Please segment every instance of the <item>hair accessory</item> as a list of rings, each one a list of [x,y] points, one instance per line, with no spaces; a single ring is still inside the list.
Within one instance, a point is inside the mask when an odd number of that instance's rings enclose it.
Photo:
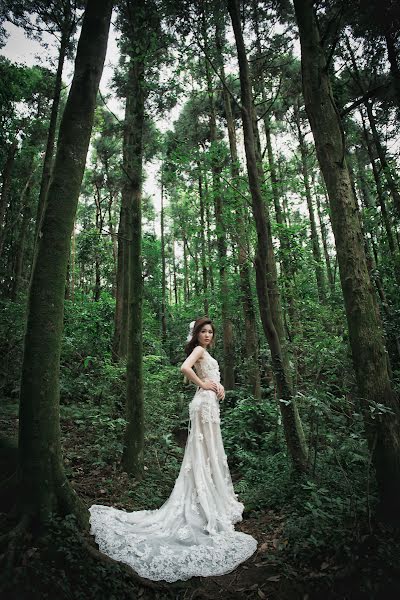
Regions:
[[[189,329],[189,333],[186,341],[188,342],[192,339],[193,335],[194,326],[196,321],[192,321],[190,324]]]

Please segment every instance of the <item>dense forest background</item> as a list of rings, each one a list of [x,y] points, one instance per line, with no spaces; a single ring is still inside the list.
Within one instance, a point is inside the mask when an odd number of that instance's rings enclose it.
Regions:
[[[392,0],[296,0],[200,1],[138,0],[3,1],[0,8],[0,46],[5,46],[11,23],[42,44],[43,57],[30,67],[0,55],[0,341],[1,447],[0,517],[1,589],[7,598],[150,598],[395,598],[400,593],[399,510],[400,486],[400,181],[398,176],[400,101],[400,8]],[[169,495],[178,473],[186,440],[188,404],[195,390],[184,382],[179,371],[190,321],[204,314],[212,317],[217,329],[215,350],[227,394],[221,405],[223,438],[236,490],[247,509],[241,528],[259,540],[258,552],[232,575],[170,586],[141,581],[131,570],[101,556],[88,532],[88,507],[95,502],[132,510],[158,508]],[[98,93],[111,18],[111,36],[118,39],[118,61],[106,92]]]

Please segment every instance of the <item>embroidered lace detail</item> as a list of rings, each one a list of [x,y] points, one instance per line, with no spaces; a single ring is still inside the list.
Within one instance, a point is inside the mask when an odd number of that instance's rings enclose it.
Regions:
[[[216,423],[220,423],[220,416],[218,403],[217,405],[215,401],[204,401],[201,407],[201,415],[202,423],[211,422]]]
[[[243,506],[234,491],[221,435],[219,404],[215,392],[198,389],[189,405],[190,428],[180,471],[170,496],[159,509],[129,512],[101,505],[91,505],[90,512],[91,532],[95,537],[101,551],[110,557],[128,564],[141,576],[155,581],[162,580],[169,582],[188,579],[194,576],[209,576],[229,573],[254,553],[258,542],[251,536],[234,530],[234,523],[242,520]],[[219,381],[218,362],[205,351],[202,361],[194,365],[200,378]]]
[[[121,561],[132,566],[140,576],[156,581],[162,580],[173,582],[179,579],[186,580],[194,576],[210,576],[226,574],[233,570],[243,561],[250,557],[256,549],[257,543],[255,539],[248,535],[240,532],[228,531],[203,535],[200,543],[187,545],[191,535],[189,527],[183,527],[177,530],[173,545],[168,538],[153,538],[146,544],[140,536],[128,535],[129,523],[117,532],[117,521],[113,516],[111,508],[94,505],[90,509],[92,531],[95,535],[101,551],[116,560]],[[109,508],[106,512],[96,510],[100,508]]]

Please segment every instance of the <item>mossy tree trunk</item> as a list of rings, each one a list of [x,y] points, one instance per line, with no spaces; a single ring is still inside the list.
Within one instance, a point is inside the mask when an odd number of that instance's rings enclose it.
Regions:
[[[400,494],[400,414],[398,400],[394,395],[389,377],[387,355],[380,320],[368,271],[363,241],[360,218],[352,188],[345,156],[344,136],[340,116],[333,97],[328,68],[313,6],[313,0],[294,0],[296,16],[299,29],[301,46],[303,87],[306,107],[316,146],[317,156],[327,187],[331,211],[332,223],[336,244],[340,275],[350,336],[350,342],[367,435],[377,478],[382,516],[390,520],[399,520],[398,501]],[[384,407],[381,413],[377,409],[376,403]],[[375,418],[371,418],[371,409],[375,409]]]
[[[123,188],[127,212],[127,228],[126,232],[127,266],[128,270],[127,293],[128,314],[127,321],[127,384],[126,411],[127,425],[125,431],[122,463],[125,470],[139,479],[143,476],[144,430],[143,401],[143,358],[142,325],[143,283],[141,248],[142,242],[141,222],[142,201],[143,141],[145,90],[145,76],[146,54],[148,50],[149,23],[146,14],[145,0],[137,0],[132,4],[126,5],[123,15],[129,61],[125,118],[124,161],[124,170],[125,182]]]
[[[293,394],[287,361],[282,345],[283,319],[276,282],[276,267],[273,251],[271,229],[261,188],[261,159],[256,138],[254,105],[251,86],[249,68],[241,25],[239,0],[228,0],[228,9],[231,17],[237,48],[241,89],[241,109],[248,176],[253,212],[257,233],[257,243],[255,260],[256,284],[261,320],[271,353],[272,365],[277,386],[277,394],[282,415],[285,436],[290,456],[294,466],[300,472],[307,470],[307,453],[303,431]]]
[[[5,234],[5,229],[4,222],[8,205],[11,187],[13,167],[14,169],[15,157],[17,152],[18,144],[17,140],[14,140],[8,149],[7,156],[2,173],[2,185],[0,197],[0,256],[2,253]]]
[[[59,395],[59,375],[65,284],[71,236],[90,138],[98,88],[105,58],[113,1],[109,0],[89,0],[86,9],[76,56],[74,76],[60,127],[60,133],[52,180],[48,193],[48,200],[31,281],[22,371],[19,414],[18,482],[21,491],[18,495],[17,510],[19,514],[27,515],[40,524],[45,524],[52,514],[65,515],[73,512],[81,526],[87,526],[88,514],[66,477],[63,465],[60,440]]]

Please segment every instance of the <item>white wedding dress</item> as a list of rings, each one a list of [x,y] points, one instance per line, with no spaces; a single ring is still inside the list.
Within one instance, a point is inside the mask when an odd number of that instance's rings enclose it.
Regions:
[[[127,563],[141,576],[153,580],[163,580],[170,582],[189,579],[194,576],[213,576],[229,573],[254,553],[258,542],[250,535],[235,531],[233,524],[242,520],[243,504],[239,502],[234,491],[221,435],[219,402],[214,392],[198,388],[189,406],[189,432],[182,464],[171,495],[159,509],[129,512],[102,505],[91,505],[90,512],[91,531],[101,551],[113,559]],[[206,350],[194,367],[201,380],[210,379],[220,382],[218,362]]]

